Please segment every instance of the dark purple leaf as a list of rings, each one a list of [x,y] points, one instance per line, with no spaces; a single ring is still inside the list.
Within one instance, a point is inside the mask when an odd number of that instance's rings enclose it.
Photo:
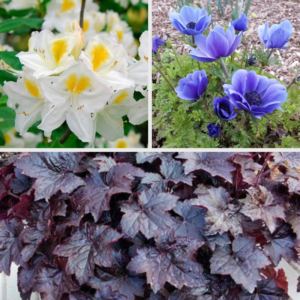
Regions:
[[[97,291],[95,295],[95,298],[98,300],[128,300],[128,297],[125,296],[121,294],[117,291],[115,291],[113,292],[110,286],[106,286],[102,291]]]
[[[22,174],[20,169],[16,168],[15,169],[15,178],[13,178],[11,184],[12,192],[15,194],[19,194],[24,192],[28,190],[31,186],[33,182],[33,179],[27,176]]]
[[[258,220],[262,220],[265,222],[271,233],[274,232],[277,226],[277,219],[285,219],[284,206],[276,204],[273,197],[272,193],[268,191],[265,187],[261,186],[255,188],[254,186],[247,190],[248,194],[245,200],[241,201],[244,204],[240,212],[254,220],[252,221]]]
[[[44,153],[33,153],[23,156],[16,161],[16,166],[23,171],[21,173],[36,179],[34,184],[35,192],[35,200],[37,200],[45,198],[46,200],[59,191],[59,190],[64,193],[70,193],[80,186],[84,185],[84,181],[73,173],[73,171],[78,165],[83,155],[76,153],[69,153],[65,152],[61,153],[57,152],[48,152]]]
[[[248,290],[251,294],[255,290],[258,281],[261,280],[260,269],[270,264],[270,262],[263,252],[255,246],[255,239],[248,237],[238,237],[233,241],[232,245],[232,249],[228,246],[222,247],[218,247],[214,253],[210,261],[211,263],[211,270],[212,274],[230,275],[234,280],[238,284],[242,284],[244,288]]]
[[[152,190],[143,191],[141,195],[139,195],[137,202],[134,197],[131,200],[131,201],[122,205],[121,209],[125,214],[122,218],[121,225],[124,232],[126,234],[129,236],[134,237],[139,231],[143,233],[148,239],[154,236],[162,230],[170,228],[174,223],[171,218],[167,212],[174,208],[176,206],[178,197],[170,194],[164,193],[160,193],[156,190],[150,189]]]
[[[232,183],[232,172],[236,170],[232,163],[229,162],[229,158],[233,156],[233,153],[227,153],[223,152],[217,153],[213,152],[209,153],[199,152],[183,152],[178,155],[177,158],[184,159],[187,161],[184,164],[185,169],[185,173],[188,174],[192,172],[197,170],[201,170],[205,171],[209,173],[213,176],[218,176],[223,178]]]
[[[247,291],[242,292],[240,295],[240,299],[243,300],[288,300],[289,298],[288,296],[283,289],[277,287],[275,281],[271,279],[272,280],[268,279],[266,280],[262,280],[262,281],[258,283],[258,286],[254,293],[252,294]]]
[[[138,164],[142,164],[146,162],[152,163],[152,162],[158,158],[163,158],[165,154],[161,152],[138,152],[136,155],[136,160]]]
[[[217,188],[207,188],[203,185],[199,185],[194,193],[199,197],[191,200],[190,204],[194,205],[201,206],[207,209],[207,213],[205,218],[207,223],[207,235],[222,234],[229,231],[236,236],[243,232],[242,226],[239,221],[235,216],[237,208],[233,205],[230,204],[230,197],[228,193],[225,189],[221,187]]]
[[[21,258],[21,251],[22,247],[19,238],[20,233],[23,228],[22,223],[16,219],[10,220],[4,220],[0,221],[0,272],[4,272],[8,276],[10,275],[10,271],[11,263],[14,262],[18,265],[20,264],[24,265]]]
[[[296,238],[291,230],[291,227],[287,224],[283,224],[281,227],[277,228],[273,234],[271,234],[268,232],[264,233],[267,240],[267,244],[265,245],[264,249],[266,253],[272,260],[275,266],[277,266],[282,258],[288,261],[297,261],[297,252],[295,248],[296,246]]]

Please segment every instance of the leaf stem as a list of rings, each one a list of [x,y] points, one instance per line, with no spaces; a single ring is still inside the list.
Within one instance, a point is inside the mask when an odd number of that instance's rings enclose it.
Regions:
[[[175,93],[174,87],[172,85],[167,78],[163,73],[161,69],[156,65],[154,61],[152,63],[153,65],[165,80],[169,86],[174,92]]]
[[[83,28],[84,20],[84,12],[86,0],[82,0],[80,15],[80,27]]]
[[[225,75],[227,79],[229,78],[228,71],[225,63],[222,57],[220,59],[222,64]]]
[[[261,177],[266,166],[271,154],[273,153],[271,152],[269,152],[266,157],[263,165],[259,173],[256,178],[254,186],[257,186],[260,178]]]
[[[238,131],[242,128],[247,118],[246,114],[243,114],[242,118],[240,122],[236,127],[230,134],[229,136],[232,136]]]

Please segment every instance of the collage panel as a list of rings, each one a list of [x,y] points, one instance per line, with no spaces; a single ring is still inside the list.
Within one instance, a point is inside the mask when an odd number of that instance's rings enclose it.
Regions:
[[[148,35],[148,0],[97,1],[93,0],[9,0],[0,2],[0,121],[0,147],[17,148],[146,148],[148,144]]]
[[[237,300],[254,299],[299,300],[299,246],[300,236],[299,169],[300,153],[292,152],[283,153],[187,152],[109,152],[103,153],[51,152],[1,153],[0,169],[1,183],[0,206],[0,293],[3,300],[47,299],[60,300],[200,300],[204,299]]]
[[[300,148],[299,131],[299,110],[300,100],[299,81],[300,77],[299,54],[300,47],[297,20],[299,19],[300,5],[299,1],[245,0],[222,0],[218,1],[202,0],[152,0],[152,36],[153,40],[152,57],[153,61],[152,80],[152,113],[153,119],[152,148]]]

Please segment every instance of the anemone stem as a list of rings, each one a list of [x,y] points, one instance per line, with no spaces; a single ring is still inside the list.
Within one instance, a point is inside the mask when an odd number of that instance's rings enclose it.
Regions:
[[[167,77],[168,77],[170,81],[172,80],[167,70],[161,61],[159,61],[160,64],[165,72]]]
[[[209,110],[209,108],[204,98],[203,100],[204,104],[209,115],[212,120],[212,116]]]
[[[296,82],[295,77],[291,83],[290,83],[286,89],[289,90],[289,89],[295,82],[295,80]]]
[[[260,76],[263,70],[264,66],[263,63],[259,71],[259,74]]]
[[[180,65],[178,57],[176,51],[173,46],[172,44],[171,47],[171,48],[175,56],[177,62],[180,68],[181,69],[182,69],[181,65]]]
[[[234,64],[235,52],[231,55],[231,64]]]
[[[225,63],[222,57],[220,59],[222,64],[225,75],[227,79],[229,78],[228,71]]]
[[[272,48],[267,58],[267,62],[268,61],[275,49],[274,47],[273,50]]]
[[[242,128],[247,118],[246,114],[243,114],[242,118],[240,122],[236,127],[230,134],[229,136],[232,136],[238,131]]]
[[[201,71],[200,63],[201,62],[197,61],[198,69]]]
[[[163,73],[161,69],[154,63],[156,62],[152,62],[153,65],[165,80],[169,86],[174,92],[175,93],[176,93],[174,88],[167,78]]]

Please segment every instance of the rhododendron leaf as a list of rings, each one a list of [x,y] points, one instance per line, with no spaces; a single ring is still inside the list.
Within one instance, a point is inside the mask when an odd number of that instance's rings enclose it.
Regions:
[[[78,230],[74,235],[67,239],[60,245],[55,248],[54,253],[59,256],[67,257],[68,261],[66,269],[68,274],[75,274],[80,284],[85,283],[92,274],[96,263],[97,264],[107,267],[111,267],[111,256],[112,248],[111,244],[118,240],[121,236],[120,234],[106,226],[102,226],[85,230]]]
[[[175,232],[175,236],[185,236],[197,239],[201,241],[206,241],[205,234],[205,229],[206,225],[205,216],[207,210],[202,208],[196,207],[191,205],[187,202],[179,202],[173,210],[179,215],[180,215],[183,220],[179,222],[179,226]]]
[[[171,218],[167,212],[174,208],[176,205],[178,197],[170,194],[164,193],[160,193],[156,190],[150,189],[152,190],[143,191],[138,197],[137,201],[133,199],[129,202],[122,205],[121,210],[125,213],[122,218],[121,225],[124,232],[129,236],[134,237],[139,231],[143,233],[148,239],[153,237],[162,230],[170,228],[174,223]]]
[[[258,188],[252,187],[248,190],[248,195],[245,200],[242,201],[244,204],[240,212],[251,218],[251,220],[257,220],[261,219],[265,222],[271,233],[274,232],[277,226],[277,219],[285,219],[284,206],[276,204],[273,197],[272,193],[268,191],[265,187],[259,186]]]
[[[248,290],[251,294],[255,290],[258,281],[261,280],[260,269],[270,264],[270,262],[263,252],[255,246],[255,239],[248,237],[239,237],[234,240],[232,244],[232,250],[230,246],[218,247],[214,253],[210,261],[211,263],[211,272],[214,274],[230,275],[234,280],[238,284],[242,284],[244,288]]]
[[[21,242],[19,239],[19,235],[23,227],[22,223],[16,219],[9,220],[4,220],[0,221],[0,272],[4,272],[4,273],[9,276],[10,272],[11,263],[13,262],[24,265],[21,258],[21,246],[22,248]]]
[[[242,227],[239,221],[235,216],[237,208],[230,204],[230,197],[228,193],[225,189],[221,187],[217,188],[208,188],[203,185],[199,185],[194,193],[199,197],[191,200],[190,203],[194,205],[201,206],[207,209],[207,213],[205,218],[207,223],[207,234],[209,235],[222,234],[229,231],[235,236],[241,234],[243,231]]]
[[[188,152],[186,153],[181,153],[175,158],[185,159],[184,165],[185,169],[185,173],[188,174],[192,172],[197,170],[201,170],[205,171],[209,173],[213,176],[218,176],[223,178],[232,183],[232,172],[236,169],[233,165],[229,160],[233,155],[233,153],[227,153],[223,152],[219,153],[207,152],[209,153],[199,152]]]
[[[264,248],[267,254],[272,260],[275,266],[277,266],[282,258],[288,261],[297,261],[297,251],[295,250],[296,242],[296,238],[294,234],[291,229],[291,226],[287,224],[283,224],[281,227],[277,228],[273,234],[266,232],[265,234],[267,241],[267,243]]]
[[[257,288],[253,294],[249,293],[250,292],[245,291],[240,294],[240,299],[243,300],[288,300],[289,298],[288,296],[283,289],[277,287],[275,281],[272,279],[265,279],[258,283],[258,284]]]
[[[78,153],[71,153],[48,152],[44,153],[32,153],[24,156],[17,160],[16,165],[18,168],[22,170],[22,173],[36,179],[34,186],[35,190],[35,199],[37,200],[45,198],[47,200],[60,190],[64,193],[70,193],[80,186],[84,185],[84,181],[73,173],[74,170],[78,165],[82,157],[82,155]]]
[[[94,173],[87,177],[85,181],[85,186],[81,188],[76,191],[73,197],[74,201],[79,205],[83,205],[85,208],[85,213],[91,213],[93,216],[95,221],[98,221],[104,211],[110,209],[109,204],[111,198],[114,194],[123,193],[131,193],[131,184],[135,176],[140,176],[142,171],[138,168],[126,163],[122,163],[115,166],[110,169],[106,176],[106,181],[104,181],[102,175],[98,173]]]

